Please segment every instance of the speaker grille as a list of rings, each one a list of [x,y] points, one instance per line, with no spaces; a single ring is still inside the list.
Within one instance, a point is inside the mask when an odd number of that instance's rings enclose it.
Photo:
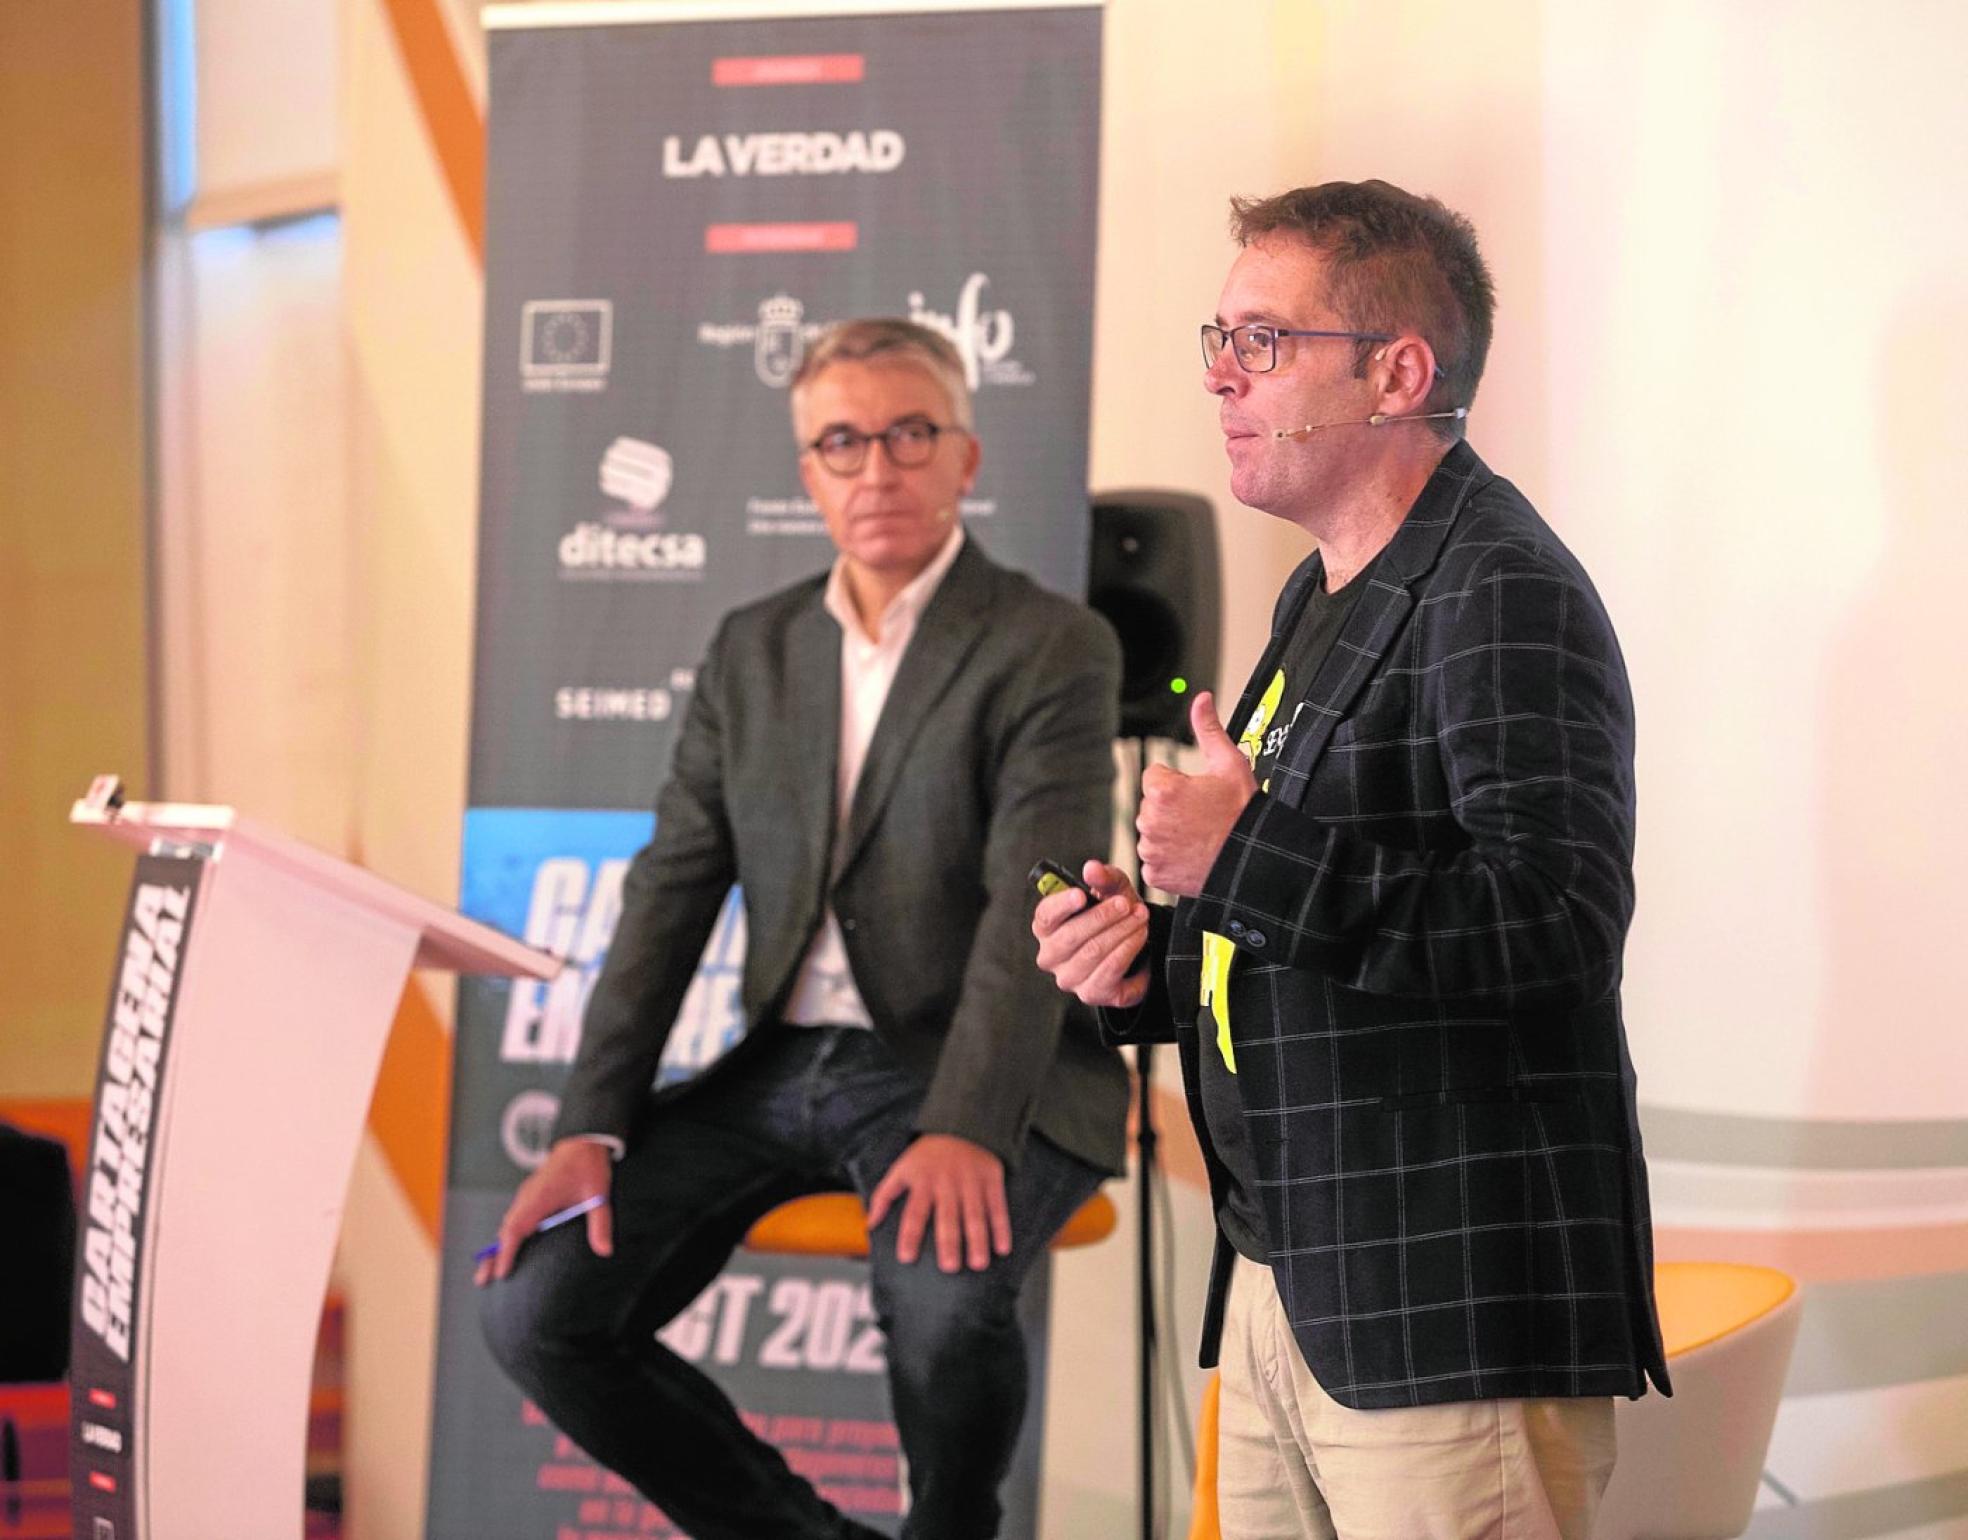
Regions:
[[[1188,740],[1188,693],[1216,685],[1220,603],[1214,516],[1207,499],[1173,490],[1143,489],[1096,495],[1092,505],[1088,603],[1114,626],[1124,654],[1119,728],[1123,736]]]

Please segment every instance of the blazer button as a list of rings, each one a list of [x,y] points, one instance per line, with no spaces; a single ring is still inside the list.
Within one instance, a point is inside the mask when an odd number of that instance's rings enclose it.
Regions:
[[[841,928],[846,932],[853,932],[857,929],[858,921],[852,917],[844,917],[840,919]]]
[[[1241,920],[1231,919],[1226,927],[1228,936],[1233,939],[1243,939],[1246,934],[1246,926]]]
[[[1252,949],[1261,949],[1266,945],[1267,937],[1260,929],[1250,928],[1246,932],[1243,938],[1244,944]]]

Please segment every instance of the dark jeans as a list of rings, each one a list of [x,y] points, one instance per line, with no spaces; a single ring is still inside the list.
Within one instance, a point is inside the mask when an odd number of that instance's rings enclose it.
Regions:
[[[784,1200],[811,1192],[850,1189],[865,1199],[909,1142],[924,1088],[869,1030],[787,1027],[747,1046],[699,1085],[659,1104],[613,1171],[615,1256],[595,1258],[576,1222],[531,1239],[510,1279],[479,1291],[486,1338],[505,1370],[569,1437],[640,1490],[697,1540],[861,1540],[876,1533],[842,1516],[745,1426],[723,1391],[654,1336],[716,1277],[754,1219]],[[1102,1177],[1094,1168],[1032,1134],[1006,1184],[1014,1250],[982,1272],[941,1273],[928,1243],[914,1266],[895,1261],[900,1202],[871,1236],[872,1299],[887,1340],[891,1394],[913,1500],[903,1534],[916,1540],[988,1540],[998,1532],[999,1492],[1026,1408],[1027,1362],[1014,1304],[1025,1273]]]

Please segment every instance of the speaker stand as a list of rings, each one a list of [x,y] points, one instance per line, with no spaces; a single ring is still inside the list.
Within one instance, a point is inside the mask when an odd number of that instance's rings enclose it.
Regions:
[[[1153,1265],[1153,1214],[1159,1143],[1152,1112],[1154,1044],[1143,1042],[1136,1045],[1137,1107],[1137,1263],[1140,1533],[1143,1540],[1156,1540],[1156,1422],[1160,1409],[1158,1393],[1158,1344]]]
[[[1158,1390],[1159,1363],[1154,1264],[1154,1214],[1159,1140],[1153,1114],[1154,1044],[1146,1041],[1135,1044],[1136,1093],[1137,1265],[1138,1490],[1141,1540],[1157,1540],[1157,1422],[1161,1412]],[[1131,740],[1135,754],[1129,831],[1137,829],[1149,752],[1149,738],[1142,735]],[[1141,884],[1138,856],[1134,862],[1137,885]]]

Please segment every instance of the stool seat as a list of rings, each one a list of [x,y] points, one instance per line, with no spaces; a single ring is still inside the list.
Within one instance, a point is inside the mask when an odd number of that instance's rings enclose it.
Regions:
[[[1686,1261],[1657,1263],[1655,1270],[1656,1299],[1666,1355],[1671,1359],[1705,1346],[1744,1327],[1785,1303],[1796,1290],[1795,1280],[1777,1269],[1749,1264]]]
[[[825,1193],[791,1200],[766,1213],[750,1229],[743,1244],[750,1250],[786,1254],[864,1257],[869,1253],[865,1213],[859,1198],[850,1193]],[[1105,1238],[1117,1225],[1116,1209],[1103,1190],[1090,1197],[1069,1219],[1052,1241],[1053,1250],[1092,1244]]]

